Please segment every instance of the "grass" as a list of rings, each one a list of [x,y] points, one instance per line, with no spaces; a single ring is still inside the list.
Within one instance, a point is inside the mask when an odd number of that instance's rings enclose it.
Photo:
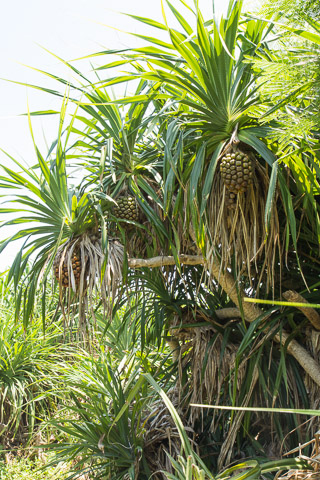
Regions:
[[[67,477],[67,472],[66,468],[58,466],[58,467],[42,470],[44,463],[40,459],[32,460],[21,457],[16,457],[6,463],[3,461],[0,462],[0,480],[46,480],[49,478],[52,480],[65,480]]]

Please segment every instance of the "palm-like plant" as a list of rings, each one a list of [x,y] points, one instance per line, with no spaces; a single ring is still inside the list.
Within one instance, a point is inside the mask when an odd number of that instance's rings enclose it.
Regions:
[[[216,18],[205,23],[196,1],[193,9],[183,0],[179,3],[186,13],[195,17],[195,27],[188,23],[184,16],[168,2],[169,7],[182,28],[181,32],[169,27],[165,16],[165,24],[142,18],[138,20],[168,32],[170,43],[147,37],[156,46],[136,49],[131,53],[122,54],[126,62],[139,66],[137,74],[127,75],[126,79],[142,78],[162,87],[159,98],[171,105],[180,105],[170,115],[177,117],[179,127],[183,133],[181,143],[169,137],[178,133],[172,127],[165,141],[179,150],[178,155],[168,155],[164,171],[171,171],[164,180],[165,211],[169,217],[187,205],[186,226],[192,221],[194,240],[209,258],[213,251],[221,255],[223,268],[228,265],[236,265],[238,273],[245,269],[251,279],[250,266],[262,259],[261,271],[268,271],[268,281],[272,283],[272,273],[277,262],[277,251],[281,251],[279,235],[279,223],[275,206],[278,195],[277,176],[281,177],[282,194],[286,210],[293,211],[276,158],[264,139],[271,133],[271,125],[259,125],[260,99],[250,58],[267,46],[267,35],[270,30],[264,21],[241,21],[242,1],[230,1],[227,16],[218,23]],[[137,102],[143,96],[135,96],[132,101]],[[114,78],[105,84],[117,82]],[[183,168],[178,168],[183,158]]]
[[[2,167],[6,175],[1,177],[1,187],[7,189],[14,196],[8,201],[12,204],[17,204],[16,208],[4,206],[0,209],[0,214],[15,215],[23,212],[23,216],[2,222],[2,226],[15,226],[23,224],[23,228],[1,243],[1,252],[11,242],[24,239],[24,243],[18,252],[8,274],[8,283],[13,279],[16,295],[16,317],[21,313],[25,327],[31,319],[35,303],[35,295],[40,283],[44,284],[51,272],[52,264],[54,268],[54,274],[59,284],[61,305],[64,297],[69,305],[74,292],[83,313],[86,299],[91,296],[95,285],[100,282],[102,301],[107,302],[106,291],[111,289],[112,278],[117,279],[121,277],[123,250],[119,241],[107,239],[103,215],[98,203],[95,204],[87,191],[69,187],[67,179],[66,148],[72,126],[72,122],[66,133],[65,145],[62,144],[62,129],[66,108],[66,101],[62,108],[58,138],[49,152],[49,156],[46,160],[35,145],[38,163],[29,169],[10,157],[21,174],[5,166]]]
[[[265,122],[276,121],[278,128],[272,132],[272,141],[276,142],[278,146],[277,154],[280,162],[284,164],[291,174],[290,188],[295,199],[294,211],[305,214],[309,221],[303,223],[298,216],[298,222],[303,226],[300,233],[301,243],[300,252],[310,248],[304,243],[307,238],[313,243],[318,244],[320,239],[319,206],[317,199],[320,191],[319,182],[319,157],[318,153],[319,133],[319,71],[318,66],[320,39],[320,25],[312,15],[312,5],[303,4],[307,11],[299,10],[303,6],[297,4],[293,7],[282,3],[282,7],[278,12],[270,9],[267,1],[269,23],[275,22],[275,27],[281,34],[278,44],[278,48],[274,48],[272,52],[260,52],[254,61],[255,68],[259,75],[260,90],[263,97],[268,96],[274,106],[270,109],[266,104],[263,109],[263,118]],[[306,13],[310,7],[310,14]]]
[[[152,101],[155,94],[154,88],[141,81],[136,90],[136,95],[144,97],[144,102],[131,104],[127,107],[120,108],[107,94],[103,85],[94,85],[95,97],[89,92],[85,95],[92,100],[92,108],[100,110],[98,91],[100,97],[105,97],[106,102],[111,103],[112,114],[117,120],[116,126],[112,125],[107,129],[102,125],[98,126],[94,119],[86,120],[89,140],[85,142],[81,140],[80,145],[85,159],[84,168],[90,172],[85,181],[91,184],[100,186],[96,195],[113,199],[116,204],[107,201],[103,201],[103,208],[108,220],[108,226],[113,232],[115,227],[125,231],[123,237],[129,252],[142,257],[149,246],[153,249],[153,239],[159,248],[170,241],[166,228],[161,221],[162,201],[160,193],[163,145],[158,135],[159,127],[157,123],[158,115],[158,107]],[[92,155],[102,142],[105,144],[106,155],[102,168],[98,158]],[[102,121],[110,121],[110,115],[104,119],[105,112],[100,111]],[[85,109],[87,105],[83,102],[79,106]],[[139,235],[142,239],[139,243]]]
[[[149,386],[141,374],[142,369],[148,369],[147,359],[130,352],[124,352],[121,364],[117,366],[113,363],[112,351],[106,353],[102,347],[100,353],[93,356],[82,352],[77,357],[77,368],[72,364],[61,364],[59,369],[65,380],[66,391],[62,390],[62,395],[69,402],[68,416],[53,422],[55,426],[67,435],[66,442],[48,445],[48,448],[56,450],[56,454],[53,462],[57,463],[75,458],[74,473],[67,478],[77,478],[85,473],[101,478],[111,477],[118,480],[125,478],[145,480],[152,474],[158,480],[164,478],[160,471],[171,462],[166,462],[168,449],[174,456],[180,451],[179,434],[175,431],[168,434],[168,430],[174,430],[174,424],[161,401],[154,399]]]
[[[103,213],[107,218],[109,231],[118,235],[121,230],[126,229],[121,239],[127,243],[128,253],[143,256],[147,250],[149,255],[163,251],[171,251],[176,257],[180,249],[179,238],[169,216],[163,213],[165,209],[163,202],[167,200],[161,189],[164,172],[168,173],[168,164],[164,168],[163,159],[165,150],[169,153],[165,143],[171,141],[167,135],[168,122],[162,113],[167,112],[169,118],[177,106],[167,105],[159,85],[143,80],[138,82],[134,95],[115,100],[106,88],[115,83],[126,81],[129,77],[117,77],[112,80],[98,80],[94,83],[71,64],[59,59],[76,74],[79,83],[71,83],[48,72],[40,72],[69,87],[72,93],[69,97],[69,101],[74,103],[78,110],[74,117],[75,121],[70,130],[80,137],[70,148],[66,156],[68,160],[85,169],[88,173],[84,180],[84,185],[91,189],[95,185],[95,199],[100,200]],[[61,97],[62,93],[37,86],[30,86]],[[139,224],[140,229],[132,231],[132,226]],[[119,198],[120,206],[116,205]]]
[[[71,304],[73,292],[84,301],[86,292],[91,292],[97,279],[102,279],[102,295],[104,299],[110,276],[120,271],[122,248],[117,241],[121,234],[130,255],[175,254],[177,265],[152,273],[148,270],[126,275],[133,299],[119,298],[113,310],[108,345],[117,361],[124,359],[123,350],[140,352],[145,369],[152,363],[144,357],[150,344],[163,347],[162,334],[172,333],[168,339],[181,374],[179,378],[185,400],[248,404],[280,402],[284,406],[288,396],[296,395],[295,403],[308,401],[299,366],[293,361],[284,362],[284,351],[276,351],[270,340],[273,335],[280,342],[282,332],[290,344],[290,334],[281,330],[283,326],[300,339],[305,320],[287,313],[276,315],[268,323],[257,317],[249,329],[237,320],[218,323],[215,309],[229,305],[230,298],[208,291],[212,285],[226,287],[227,268],[234,274],[225,290],[236,304],[241,303],[234,290],[240,275],[246,290],[254,293],[273,282],[273,271],[281,260],[281,241],[284,237],[289,251],[291,231],[294,252],[287,253],[290,262],[297,251],[296,217],[301,220],[301,236],[313,255],[319,244],[309,245],[308,228],[301,205],[305,205],[306,188],[299,186],[300,171],[295,169],[293,181],[286,167],[278,168],[277,124],[271,116],[282,104],[273,106],[273,97],[260,96],[253,59],[268,51],[267,22],[241,18],[241,1],[230,2],[226,19],[204,22],[196,0],[194,9],[182,0],[179,5],[196,18],[194,29],[168,0],[167,4],[184,31],[169,28],[166,18],[164,24],[145,19],[138,19],[169,33],[170,43],[148,38],[156,45],[127,52],[119,63],[132,64],[137,70],[129,75],[92,83],[68,64],[81,79],[81,86],[71,85],[71,89],[84,95],[85,100],[73,99],[84,113],[73,118],[86,128],[77,128],[73,120],[67,131],[82,135],[73,146],[83,150],[79,153],[61,146],[61,128],[53,160],[44,160],[39,153],[37,167],[18,175],[8,168],[1,182],[7,188],[28,188],[33,196],[19,195],[18,201],[33,211],[21,221],[42,222],[41,228],[23,229],[11,239],[28,238],[8,275],[18,287],[17,312],[22,308],[26,325],[34,305],[34,293],[39,279],[46,279],[52,262],[62,291],[68,286],[67,296]],[[73,411],[81,416],[81,422],[64,422],[65,430],[78,441],[61,446],[61,457],[78,453],[98,459],[97,473],[104,475],[106,466],[120,465],[120,475],[135,474],[140,458],[144,424],[134,402],[144,407],[144,396],[139,397],[135,374],[140,370],[140,364],[129,378],[116,374],[104,359],[87,361],[82,372],[68,379],[84,403],[73,397]],[[260,417],[249,443],[248,430],[252,415],[242,413],[219,415],[224,426],[215,428],[213,415],[192,415],[196,429],[201,424],[202,439],[224,444],[214,467],[230,461],[236,436],[247,451],[262,451],[269,440],[261,430]],[[211,261],[221,265],[210,275],[201,267],[181,270],[178,254],[202,249],[209,266]],[[105,89],[118,81],[140,80],[134,96],[114,101]],[[87,172],[79,190],[68,191],[66,160],[75,159]],[[206,472],[202,464],[193,468],[188,459],[173,460],[178,477],[195,474],[203,477]],[[317,161],[308,157],[313,168],[304,168],[305,177],[312,176],[314,189],[308,198],[315,201]],[[313,265],[307,278],[314,287],[312,294],[317,296],[317,267]],[[153,363],[152,373],[159,369],[162,379],[167,379],[176,366],[160,371],[164,364]],[[129,217],[124,214],[122,196],[129,197],[135,213]],[[31,269],[22,277],[23,266],[37,254]],[[280,438],[283,433],[282,422],[275,418],[274,423]],[[251,271],[252,263],[262,275],[255,280]],[[78,251],[87,263],[78,269]],[[112,444],[120,431],[122,445]],[[280,224],[276,207],[284,214]],[[133,433],[128,427],[129,422],[137,428]],[[309,218],[318,214],[317,204]],[[301,281],[300,271],[294,266],[295,273]],[[14,213],[9,207],[1,212]],[[103,324],[99,311],[96,319]],[[18,286],[22,279],[26,288]],[[260,281],[267,272],[266,282]]]
[[[177,10],[168,2],[169,7],[184,30],[182,33],[154,21],[147,19],[137,19],[168,32],[171,44],[153,38],[154,46],[135,50],[123,56],[126,63],[139,64],[138,73],[127,75],[126,79],[142,78],[163,86],[158,98],[167,102],[172,109],[169,116],[174,118],[167,128],[164,157],[163,184],[164,212],[169,217],[184,222],[182,232],[187,230],[210,261],[210,256],[220,254],[222,261],[220,276],[226,266],[231,267],[236,276],[246,270],[245,286],[255,285],[255,294],[259,289],[263,274],[267,274],[262,285],[274,286],[274,272],[281,260],[283,235],[289,248],[289,235],[291,231],[293,247],[297,251],[297,231],[292,194],[294,190],[286,167],[279,169],[275,154],[277,147],[268,137],[276,137],[277,123],[260,121],[260,116],[278,109],[281,105],[274,106],[271,98],[260,97],[252,62],[252,57],[268,48],[265,36],[270,30],[266,22],[253,20],[240,22],[241,2],[230,2],[227,17],[218,24],[214,21],[204,22],[197,6],[195,7],[196,29],[192,28]],[[213,338],[209,339],[205,352],[201,351],[204,345],[202,336],[196,348],[189,353],[195,355],[194,350],[202,353],[202,363],[195,361],[191,368],[193,376],[198,371],[198,381],[189,389],[197,395],[204,386],[204,378]],[[239,381],[244,390],[239,401],[251,398],[254,387],[249,374],[250,383]],[[245,189],[230,188],[227,175],[236,175],[249,177],[249,185],[244,185],[243,180],[231,179]],[[276,357],[272,368],[281,380],[285,375]],[[260,358],[254,357],[248,371],[260,368]],[[217,359],[221,350],[222,340],[213,356],[212,364],[221,365]],[[252,281],[251,263],[254,263],[261,276]],[[258,391],[265,391],[263,373]],[[278,393],[280,389],[278,379],[271,388]],[[301,385],[301,395],[306,402],[306,389]],[[212,381],[208,370],[208,390],[212,389]],[[143,101],[141,96],[132,98],[132,102]],[[235,438],[236,427],[227,438]],[[241,164],[251,165],[247,173]],[[231,166],[240,161],[240,169]],[[191,12],[186,2],[179,2]],[[219,396],[221,384],[214,393]],[[118,79],[111,79],[107,84],[115,83]],[[280,434],[282,426],[276,421]],[[288,321],[283,315],[280,322]],[[225,370],[230,372],[230,363]],[[173,105],[179,105],[174,111]],[[191,219],[193,230],[189,224]]]

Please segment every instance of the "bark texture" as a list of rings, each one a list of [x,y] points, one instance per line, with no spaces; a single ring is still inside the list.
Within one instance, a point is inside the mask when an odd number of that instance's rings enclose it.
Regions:
[[[320,316],[318,312],[313,308],[307,307],[295,307],[297,308],[301,311],[310,322],[313,326],[315,329],[320,330]],[[287,301],[292,302],[303,303],[308,304],[308,301],[303,298],[300,294],[295,291],[291,290],[289,290],[285,292],[284,291],[283,296]]]
[[[175,265],[176,262],[174,256],[158,256],[152,258],[146,259],[142,259],[130,258],[128,261],[128,266],[131,268],[140,268],[144,267],[151,268],[166,266],[171,265]],[[204,260],[202,256],[194,255],[180,255],[179,260],[181,264],[195,265],[200,264],[205,264]]]
[[[253,304],[243,301],[245,296],[240,287],[236,288],[236,284],[232,275],[228,272],[222,272],[220,264],[211,254],[209,261],[206,264],[206,268],[224,290],[239,309],[241,301],[244,315],[246,321],[251,322],[258,318],[266,315],[260,308]],[[282,335],[277,334],[274,338],[279,343],[286,346],[288,351],[297,361],[318,386],[320,386],[320,366],[311,356],[296,340],[292,339],[286,344],[289,339],[289,333],[282,332]],[[173,256],[160,256],[148,259],[129,259],[128,264],[129,268],[139,268],[143,267],[152,268],[175,264],[175,260]],[[204,258],[199,255],[180,255],[179,259],[181,263],[190,265],[205,264]],[[305,307],[304,310],[310,310]]]

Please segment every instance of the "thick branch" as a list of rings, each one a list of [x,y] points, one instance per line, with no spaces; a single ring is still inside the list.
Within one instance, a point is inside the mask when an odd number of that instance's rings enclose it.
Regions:
[[[241,314],[239,309],[230,307],[231,308],[225,308],[217,310],[215,310],[215,313],[218,319],[220,320],[224,320],[238,318],[240,317],[241,319]]]
[[[221,272],[220,264],[212,255],[207,265],[209,271],[217,281],[237,307],[239,307],[239,298],[243,299],[245,295],[239,287],[237,293],[236,284],[230,272]],[[320,387],[320,367],[307,351],[296,341],[292,339],[287,346],[287,351],[295,358],[305,371],[314,381]],[[175,264],[175,260],[173,256],[160,256],[147,259],[129,259],[128,264],[129,268],[138,268],[145,267],[152,268]],[[242,302],[242,306],[245,318],[249,323],[261,316],[267,315],[261,309],[252,303]],[[191,265],[204,264],[205,262],[202,256],[184,255],[180,255],[179,259],[181,263]],[[289,337],[289,334],[282,332],[281,336],[278,334],[273,338],[284,346]]]
[[[208,263],[207,267],[209,271],[228,295],[229,297],[238,308],[239,306],[239,302],[238,293],[236,287],[236,283],[232,275],[228,272],[222,272],[220,267],[220,263],[215,259],[211,257]],[[257,317],[265,313],[252,303],[242,302],[242,306],[244,313],[245,319],[250,322],[254,321]],[[240,291],[240,297],[244,298],[244,294]]]
[[[174,337],[168,337],[171,339],[167,339],[167,343],[170,349],[172,354],[172,358],[173,362],[174,362],[178,361],[180,353],[180,344],[179,340]]]
[[[158,256],[153,258],[145,259],[138,259],[132,258],[128,260],[128,266],[131,268],[139,268],[143,267],[152,268],[165,266],[172,265],[176,264],[175,258],[172,256]],[[191,265],[204,264],[204,260],[202,256],[194,255],[180,255],[179,258],[180,263],[185,264]]]
[[[308,319],[315,329],[320,330],[320,316],[318,312],[314,309],[309,307],[297,307],[305,316]],[[303,303],[308,304],[307,300],[304,299],[300,294],[295,291],[291,290],[289,290],[285,292],[284,291],[283,296],[287,301],[292,302]]]
[[[302,367],[307,374],[313,379],[316,384],[320,386],[320,368],[318,364],[304,348],[295,340],[291,340],[287,346],[287,350],[298,362]],[[283,332],[280,334],[276,334],[274,339],[283,345],[286,343],[289,337],[289,333]]]
[[[304,370],[314,381],[320,387],[320,367],[316,361],[311,356],[298,342],[292,339],[287,346],[287,351],[294,357]],[[239,300],[237,291],[235,287],[235,282],[231,274],[227,272],[221,272],[220,265],[216,259],[211,258],[208,267],[209,271],[215,278],[228,295],[233,302],[239,307]],[[254,321],[257,317],[265,315],[263,311],[252,303],[242,302],[245,319],[250,322]],[[282,331],[281,335],[278,334],[273,338],[284,346],[290,335]],[[245,295],[239,288],[239,297],[243,299]]]

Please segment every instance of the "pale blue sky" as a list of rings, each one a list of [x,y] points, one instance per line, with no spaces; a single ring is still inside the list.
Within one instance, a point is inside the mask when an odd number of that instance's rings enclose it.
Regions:
[[[117,12],[123,12],[152,18],[162,22],[161,5],[160,0],[54,0],[12,0],[2,4],[1,12],[0,41],[1,78],[56,88],[56,84],[46,77],[23,65],[27,65],[68,78],[70,72],[55,58],[42,49],[40,45],[66,60],[78,58],[104,49],[123,48],[142,45],[138,39],[106,26],[126,31],[149,35],[159,35],[160,30],[153,30]],[[27,100],[31,111],[51,109],[60,110],[61,100],[26,87],[0,80],[0,148],[8,152],[14,157],[31,165],[35,160],[32,143],[28,127],[27,117],[18,115],[27,111]],[[37,143],[43,150],[44,155],[46,150],[44,136],[49,144],[54,140],[57,130],[57,117],[33,118],[33,123]],[[205,19],[212,15],[212,0],[199,0]],[[0,255],[0,271],[11,262],[15,251]],[[76,65],[83,73],[88,73],[91,68],[87,59]],[[217,13],[227,8],[228,0],[215,0]],[[0,151],[0,164],[9,164],[6,156]],[[7,236],[8,232],[0,230],[0,240]]]
[[[1,13],[0,40],[1,78],[56,87],[56,85],[40,74],[26,67],[22,64],[48,71],[67,78],[70,73],[61,63],[41,48],[39,44],[67,61],[90,54],[104,48],[123,48],[139,45],[139,40],[107,26],[109,25],[120,30],[139,33],[160,35],[159,32],[116,12],[124,12],[156,19],[162,22],[161,4],[160,0],[55,0],[12,0],[2,5]],[[28,98],[30,110],[42,110],[52,108],[59,108],[59,103],[53,98],[38,91],[11,83],[0,81],[0,147],[25,158],[31,154],[32,148],[26,117],[16,118],[20,114],[26,112]],[[35,127],[40,133],[39,141],[42,141],[41,127],[47,139],[51,141],[53,137],[50,133],[55,123],[54,119],[35,119]],[[200,0],[200,5],[205,17],[209,18],[212,11],[212,0]],[[227,8],[228,0],[215,0],[216,9],[218,13]],[[90,68],[88,61],[82,61],[78,68],[87,73]],[[0,162],[5,161],[0,151]]]
[[[74,59],[105,48],[120,48],[136,45],[140,41],[103,25],[108,25],[123,30],[150,34],[151,30],[123,15],[116,13],[116,11],[130,13],[162,20],[160,0],[138,0],[134,1],[124,0],[57,0],[53,2],[48,0],[12,0],[2,5],[2,19],[0,31],[0,43],[1,73],[0,77],[25,82],[45,84],[46,78],[20,64],[24,64],[65,76],[69,74],[59,62],[38,46],[41,45],[66,60]],[[31,110],[43,109],[54,100],[44,96],[38,92],[1,81],[0,98],[0,147],[8,147],[22,154],[25,148],[25,140],[18,132],[22,131],[24,137],[25,131],[22,125],[28,123],[23,119],[17,123],[13,116],[26,111],[27,94]],[[212,0],[202,0],[204,13],[210,14]],[[223,0],[216,0],[216,5],[220,7],[228,3]],[[86,71],[90,68],[87,61],[80,66]],[[156,36],[160,32],[155,30]]]

